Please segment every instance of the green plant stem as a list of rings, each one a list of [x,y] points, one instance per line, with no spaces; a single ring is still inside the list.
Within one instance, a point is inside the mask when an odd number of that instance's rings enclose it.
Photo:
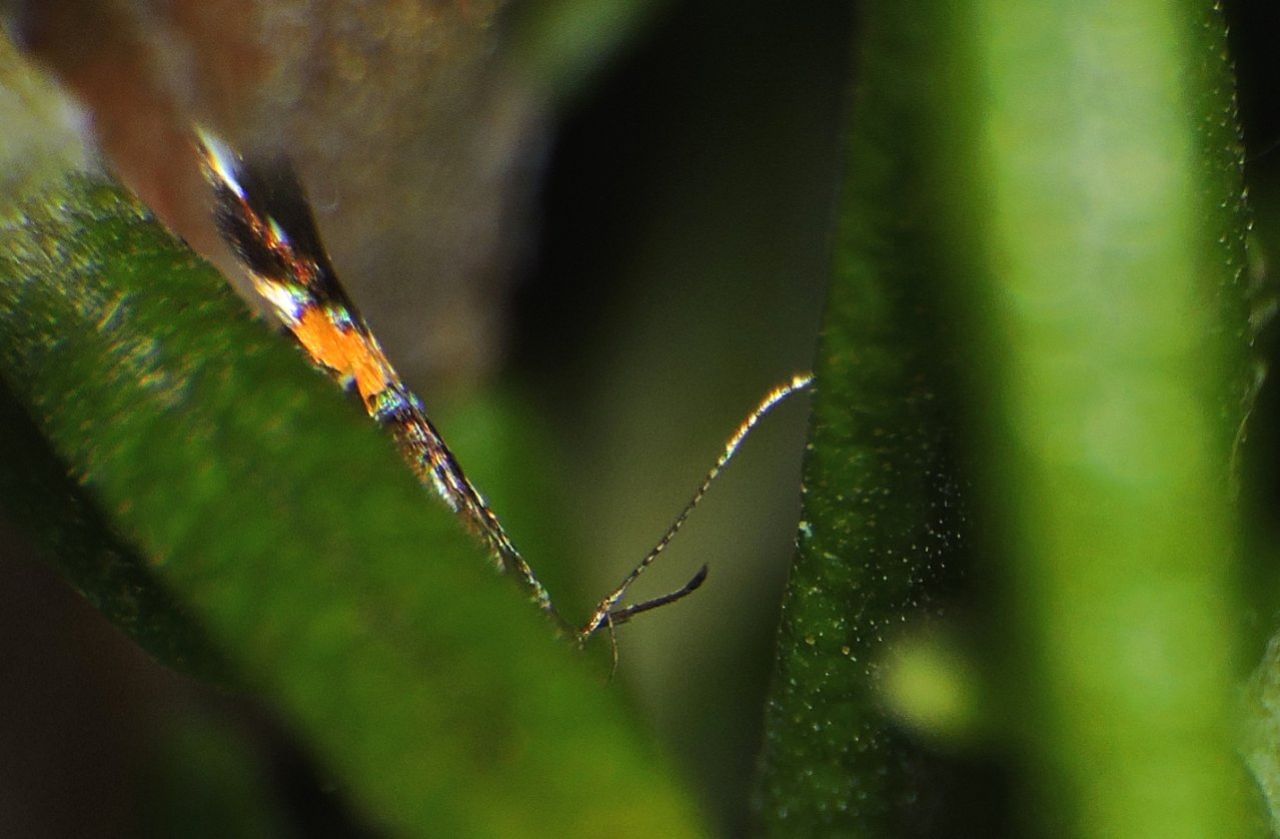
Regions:
[[[1248,302],[1242,278],[1245,231],[1240,147],[1222,18],[1211,3],[975,3],[971,30],[979,96],[972,171],[989,196],[978,219],[986,266],[970,317],[986,337],[976,360],[985,372],[986,515],[1005,524],[988,542],[1003,552],[1016,658],[1003,688],[1020,706],[1022,744],[1032,756],[1040,822],[1080,835],[1239,836],[1245,831],[1242,789],[1233,748],[1243,606],[1231,470],[1232,453],[1253,393],[1247,366]]]

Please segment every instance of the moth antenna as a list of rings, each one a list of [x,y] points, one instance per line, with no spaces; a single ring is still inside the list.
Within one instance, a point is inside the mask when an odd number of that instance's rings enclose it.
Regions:
[[[742,422],[726,443],[723,451],[709,470],[691,498],[655,545],[610,594],[600,601],[590,619],[579,632],[579,640],[584,641],[606,624],[613,626],[627,621],[636,615],[683,598],[699,587],[705,579],[707,570],[705,566],[681,589],[658,598],[621,609],[615,608],[632,585],[668,546],[706,494],[712,484],[738,451],[751,431],[772,409],[795,393],[809,388],[813,382],[812,374],[797,374],[789,381],[773,389]]]
[[[605,623],[612,627],[620,625],[627,622],[637,615],[677,601],[692,593],[702,586],[708,576],[709,568],[705,563],[694,576],[681,588],[664,595],[619,609],[614,610],[609,613]]]
[[[610,682],[617,671],[619,659],[619,648],[616,631],[617,626],[628,621],[636,615],[675,602],[696,591],[705,581],[708,574],[708,567],[705,563],[694,576],[681,588],[665,595],[611,612],[606,615],[601,628],[608,628],[611,651],[611,667],[609,677]]]

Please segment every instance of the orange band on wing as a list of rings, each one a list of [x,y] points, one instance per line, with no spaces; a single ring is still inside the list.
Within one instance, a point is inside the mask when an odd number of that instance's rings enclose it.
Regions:
[[[386,388],[392,379],[388,363],[379,347],[371,342],[356,329],[345,330],[333,323],[320,308],[312,308],[303,312],[292,332],[312,357],[344,378],[353,378],[360,395],[366,401]]]

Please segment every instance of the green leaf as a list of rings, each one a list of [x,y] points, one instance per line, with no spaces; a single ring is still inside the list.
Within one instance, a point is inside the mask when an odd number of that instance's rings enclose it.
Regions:
[[[1240,277],[1245,230],[1239,146],[1222,22],[1212,4],[978,2],[928,7],[873,2],[865,11],[836,270],[821,352],[801,538],[785,606],[761,784],[763,818],[774,833],[842,832],[871,835],[955,832],[977,810],[987,831],[1003,815],[994,778],[976,771],[983,753],[924,726],[896,698],[902,657],[933,633],[954,634],[977,614],[988,614],[984,733],[1026,770],[1012,779],[1029,822],[1054,835],[1239,835],[1247,822],[1233,735],[1243,613],[1230,466],[1255,385],[1247,364],[1248,299]],[[916,681],[927,689],[972,696],[956,672]]]
[[[146,211],[102,176],[79,169],[80,154],[45,154],[42,150],[68,142],[52,107],[41,108],[27,72],[4,46],[0,74],[12,95],[0,100],[6,159],[26,166],[0,198],[0,371],[9,390],[57,460],[33,451],[21,474],[70,474],[93,528],[68,518],[69,540],[106,527],[119,539],[62,553],[57,535],[44,539],[60,566],[101,564],[71,574],[110,615],[135,614],[124,630],[163,638],[198,626],[241,683],[274,705],[374,818],[404,835],[596,834],[601,825],[620,824],[639,834],[685,835],[693,831],[692,809],[648,740],[626,718],[597,675],[589,673],[452,519],[412,478],[386,439],[287,343],[250,317],[217,273],[159,227]],[[47,530],[66,505],[42,511]],[[21,485],[11,470],[1,490]],[[20,420],[3,434],[30,432]]]
[[[810,447],[804,469],[804,504],[798,549],[784,601],[777,674],[767,710],[761,793],[764,819],[773,834],[816,835],[839,831],[894,836],[908,832],[917,812],[924,812],[922,773],[935,762],[886,715],[878,686],[890,645],[907,626],[940,611],[961,567],[958,556],[965,538],[962,484],[951,458],[956,436],[955,360],[949,315],[939,295],[940,280],[951,267],[939,242],[939,196],[929,176],[934,98],[924,80],[944,62],[937,51],[947,22],[944,15],[924,15],[915,33],[907,10],[880,4],[868,12],[860,40],[859,91],[846,159],[847,175],[837,237],[836,278],[831,289],[819,355]]]

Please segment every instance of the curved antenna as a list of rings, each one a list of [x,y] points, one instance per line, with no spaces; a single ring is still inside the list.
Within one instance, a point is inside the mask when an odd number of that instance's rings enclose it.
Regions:
[[[579,641],[584,641],[607,624],[610,627],[626,622],[636,615],[680,599],[698,588],[706,577],[705,566],[681,589],[658,598],[621,609],[615,608],[632,585],[668,546],[706,494],[711,485],[741,447],[747,436],[766,414],[794,393],[807,389],[814,383],[812,373],[797,374],[789,381],[773,389],[745,419],[726,443],[723,451],[709,470],[690,500],[650,551],[608,596],[601,600],[589,620],[578,633]]]

